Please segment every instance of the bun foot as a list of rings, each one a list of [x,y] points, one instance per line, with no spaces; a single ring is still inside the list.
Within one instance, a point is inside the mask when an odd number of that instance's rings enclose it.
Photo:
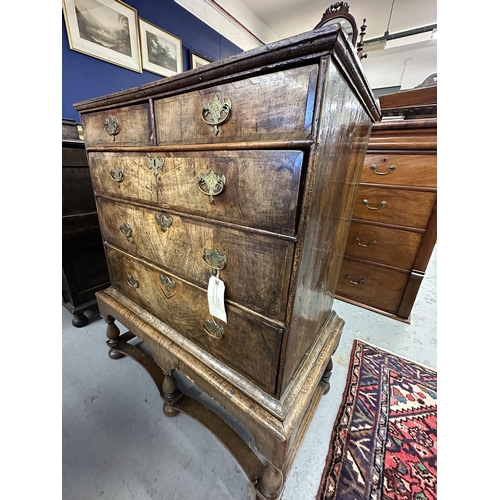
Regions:
[[[80,328],[86,326],[88,323],[88,318],[82,313],[74,313],[73,316],[72,325],[75,327]]]

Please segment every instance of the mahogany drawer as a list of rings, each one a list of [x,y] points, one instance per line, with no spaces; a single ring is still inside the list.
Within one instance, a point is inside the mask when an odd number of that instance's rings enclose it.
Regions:
[[[393,314],[397,313],[404,292],[410,275],[410,272],[387,268],[377,264],[356,261],[344,258],[339,276],[336,293],[340,298],[345,297],[388,312]]]
[[[156,165],[147,153],[111,153],[89,152],[89,161],[94,189],[99,194],[146,202],[167,209],[177,210],[213,219],[290,235],[294,234],[303,156],[301,151],[230,151],[158,153]],[[209,196],[208,182],[217,180],[210,172],[224,176],[224,185],[220,194]],[[207,174],[210,178],[200,182],[200,176]]]
[[[119,108],[91,113],[82,115],[82,126],[84,131],[86,147],[91,148],[95,146],[147,146],[153,144],[153,137],[148,103],[126,106]],[[117,119],[117,126],[116,130],[113,129],[112,119]],[[105,125],[108,120],[107,128],[110,133],[106,132]]]
[[[364,166],[362,171],[361,182],[365,183],[397,185],[427,187],[437,187],[437,158],[435,154],[380,154],[368,153],[365,158]]]
[[[106,252],[112,285],[130,299],[170,326],[190,340],[270,394],[274,394],[280,348],[283,330],[248,313],[226,303],[227,323],[215,318],[217,325],[223,328],[222,338],[215,338],[209,335],[205,329],[204,322],[211,319],[208,306],[206,291],[190,284],[161,268],[133,257],[105,243]]]
[[[359,185],[352,218],[357,219],[403,226],[421,229],[425,229],[437,198],[436,192],[373,187],[364,185]]]
[[[202,144],[241,141],[304,140],[311,137],[314,103],[318,74],[317,65],[311,65],[262,75],[209,87],[179,95],[156,100],[154,106],[158,145],[189,144]],[[227,107],[230,101],[230,110],[228,114]],[[215,129],[213,123],[220,123]]]
[[[424,234],[415,232],[363,223],[356,221],[352,221],[345,249],[345,255],[380,263],[407,270],[411,270],[423,239]]]
[[[204,258],[205,251],[216,250],[227,259],[219,275],[226,285],[226,299],[236,302],[252,310],[278,320],[284,320],[288,296],[288,290],[295,243],[278,238],[248,233],[206,222],[197,221],[187,217],[171,214],[167,211],[159,211],[129,203],[120,203],[97,197],[102,235],[106,241],[132,254],[154,262],[166,269],[202,287],[206,287],[212,272],[209,266],[210,261],[208,257]]]

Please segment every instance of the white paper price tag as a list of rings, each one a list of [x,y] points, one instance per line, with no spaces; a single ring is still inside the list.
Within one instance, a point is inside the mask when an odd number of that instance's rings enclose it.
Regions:
[[[225,287],[224,282],[215,276],[211,276],[209,280],[207,294],[208,292],[209,311],[211,315],[216,317],[227,323],[227,316],[225,311],[224,302],[224,295]]]

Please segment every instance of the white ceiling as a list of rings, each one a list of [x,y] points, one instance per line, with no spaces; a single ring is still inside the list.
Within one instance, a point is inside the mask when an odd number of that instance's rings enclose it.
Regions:
[[[335,2],[322,0],[174,0],[244,50],[312,30],[320,20],[326,9]],[[384,48],[373,51],[367,48],[368,57],[362,60],[362,65],[372,89],[400,86],[402,90],[414,88],[430,75],[437,72],[437,33],[428,32],[387,42]],[[367,27],[364,41],[383,36],[387,29],[391,35],[396,33],[430,25],[437,24],[437,0],[351,0],[349,12],[355,17],[359,30],[365,17]]]
[[[365,40],[383,35],[387,29],[390,17],[389,33],[394,33],[437,23],[437,0],[393,0],[377,0],[351,0],[349,4],[349,11],[355,18],[359,28],[363,23],[363,18],[367,19],[367,28]],[[280,39],[295,35],[312,29],[320,20],[325,11],[333,2],[322,0],[240,0]],[[234,4],[235,0],[226,1],[218,0],[219,5],[227,5]]]

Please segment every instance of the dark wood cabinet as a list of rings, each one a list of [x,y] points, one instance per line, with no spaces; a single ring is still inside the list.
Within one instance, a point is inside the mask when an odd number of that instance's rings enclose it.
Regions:
[[[328,386],[332,355],[339,343],[344,321],[331,309],[371,127],[381,115],[354,50],[337,25],[303,34],[137,88],[75,104],[84,126],[90,169],[112,284],[97,295],[100,312],[108,324],[107,334],[111,357],[131,356],[143,363],[157,383],[167,417],[184,411],[205,423],[232,450],[251,481],[258,482],[258,498],[278,499],[284,480],[322,394]],[[177,389],[176,371],[187,376],[246,427],[264,461],[258,460],[245,443],[234,437],[224,423],[218,422]],[[211,311],[206,291],[224,282],[226,320]],[[127,342],[137,335],[152,353],[152,360]],[[118,321],[130,331],[121,334],[114,321]]]
[[[95,201],[85,149],[84,142],[80,140],[75,122],[67,120],[63,122],[62,157],[62,303],[73,315],[73,325],[80,328],[88,323],[84,311],[96,304],[95,292],[109,286],[109,277],[97,213]]]
[[[437,234],[437,118],[380,122],[373,126],[357,196],[336,295],[338,299],[408,323],[411,321],[411,311],[436,242]]]

